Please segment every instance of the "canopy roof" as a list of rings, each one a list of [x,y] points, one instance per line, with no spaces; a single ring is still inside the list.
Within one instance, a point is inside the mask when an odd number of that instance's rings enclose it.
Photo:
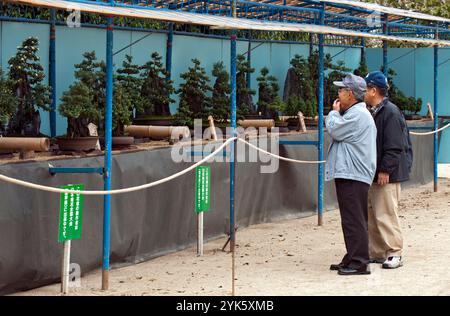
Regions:
[[[450,20],[416,12],[385,7],[374,4],[345,0],[309,0],[305,1],[289,0],[237,1],[237,18],[231,17],[231,0],[210,0],[206,1],[194,0],[172,1],[145,0],[115,1],[113,5],[106,1],[75,0],[71,1],[61,0],[6,0],[9,2],[34,6],[71,10],[76,9],[84,12],[108,15],[139,18],[178,23],[202,25],[217,29],[229,29],[246,30],[303,32],[365,38],[430,45],[450,46],[450,41],[438,37],[436,33],[440,34],[443,38],[450,36]],[[323,10],[324,25],[320,25],[321,10]],[[386,34],[384,26],[389,30]]]

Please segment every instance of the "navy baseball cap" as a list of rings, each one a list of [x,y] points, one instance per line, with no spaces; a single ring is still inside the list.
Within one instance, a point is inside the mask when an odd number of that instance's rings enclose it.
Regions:
[[[364,78],[368,86],[369,85],[373,85],[380,88],[387,89],[389,88],[388,80],[384,74],[380,71],[374,71],[370,73]]]

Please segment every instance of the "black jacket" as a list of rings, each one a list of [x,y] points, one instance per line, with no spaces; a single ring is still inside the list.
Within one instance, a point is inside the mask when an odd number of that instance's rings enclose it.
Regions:
[[[377,182],[378,172],[384,172],[389,174],[389,183],[403,182],[409,180],[409,175],[411,171],[413,158],[412,147],[408,128],[404,116],[397,106],[392,103],[386,98],[382,102],[377,110],[373,111],[374,120],[377,128],[377,169],[374,182]]]

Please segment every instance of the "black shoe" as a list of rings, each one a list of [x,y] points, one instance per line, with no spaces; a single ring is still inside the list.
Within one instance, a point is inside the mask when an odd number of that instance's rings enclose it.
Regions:
[[[331,264],[330,266],[330,270],[335,271],[337,271],[341,269],[347,267],[342,263],[338,263],[340,264]]]
[[[371,273],[367,266],[357,269],[349,268],[347,267],[339,269],[338,274],[341,275],[367,275]]]

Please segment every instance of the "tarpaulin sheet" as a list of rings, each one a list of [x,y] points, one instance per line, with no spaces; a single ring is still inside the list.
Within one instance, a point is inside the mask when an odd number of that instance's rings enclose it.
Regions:
[[[195,173],[191,172],[170,182],[142,191],[112,196],[111,221],[111,263],[115,266],[139,262],[194,245],[196,241],[197,225],[194,208],[195,190]],[[62,244],[58,243],[59,194],[34,190],[2,182],[0,188],[0,295],[36,287],[60,281],[61,262],[63,249]],[[241,230],[245,226],[283,218],[308,216],[316,213],[317,203],[317,165],[296,164],[281,161],[277,173],[260,174],[260,167],[269,163],[238,162],[236,173],[236,208],[237,224]],[[188,162],[176,163],[171,160],[171,148],[166,148],[113,155],[112,176],[112,188],[122,188],[139,185],[161,179],[184,169],[193,164]],[[101,266],[102,244],[103,196],[84,196],[82,238],[72,241],[71,262],[80,264],[82,274]],[[229,231],[229,163],[214,161],[211,165],[211,210],[204,215],[205,239],[219,238]],[[28,163],[0,165],[0,173],[12,177],[50,186],[84,183],[87,190],[101,190],[103,186],[102,176],[95,174],[63,174],[49,175],[47,162],[26,162]],[[433,179],[433,136],[419,137],[413,136],[413,142],[415,159],[410,184],[425,184]],[[280,155],[296,159],[317,160],[316,146],[281,145]],[[51,161],[54,167],[102,167],[103,156]],[[324,205],[327,210],[335,209],[337,205],[333,182],[325,184]],[[305,134],[282,137],[291,140],[316,140],[318,135]]]

